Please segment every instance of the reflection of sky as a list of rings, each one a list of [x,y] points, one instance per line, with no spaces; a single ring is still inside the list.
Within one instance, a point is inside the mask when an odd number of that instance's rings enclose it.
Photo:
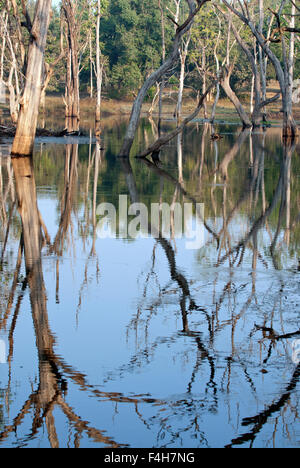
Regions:
[[[91,231],[85,242],[81,236],[83,208],[75,205],[59,269],[59,302],[56,301],[56,255],[47,255],[47,246],[43,251],[43,269],[50,327],[56,339],[55,351],[69,365],[86,375],[86,381],[100,391],[113,392],[127,396],[150,399],[137,405],[113,402],[106,398],[94,397],[89,390],[83,392],[69,380],[66,399],[81,417],[119,442],[130,444],[134,447],[159,446],[188,447],[207,444],[214,447],[223,446],[238,434],[248,431],[240,425],[243,418],[254,415],[280,396],[295,369],[291,356],[291,341],[277,342],[266,365],[262,362],[268,354],[269,340],[262,340],[262,333],[255,331],[255,325],[269,324],[270,316],[272,326],[279,333],[296,331],[300,324],[299,275],[292,269],[296,263],[296,256],[285,251],[281,233],[278,244],[283,253],[283,271],[276,271],[269,256],[270,232],[274,236],[274,223],[268,230],[260,229],[257,242],[266,264],[258,259],[256,274],[252,271],[253,251],[247,248],[240,267],[224,264],[215,269],[218,253],[209,236],[205,235],[205,246],[198,250],[186,250],[185,238],[169,242],[176,253],[176,271],[187,279],[192,297],[199,308],[188,312],[189,333],[184,333],[180,303],[182,292],[171,274],[167,256],[162,246],[153,239],[96,239],[95,256],[91,255],[92,243]],[[10,417],[16,415],[24,401],[39,382],[37,354],[31,312],[28,288],[24,294],[14,336],[14,358],[12,364],[12,399]],[[56,188],[38,187],[38,204],[52,241],[56,235],[60,216],[60,200]],[[228,234],[233,245],[244,238],[252,224],[247,216],[237,212],[232,220]],[[66,446],[72,430],[59,410],[55,410],[56,429],[62,444]],[[274,426],[271,418],[258,436],[258,445],[265,446],[272,437]],[[276,434],[276,444],[283,446],[288,442],[279,418],[280,429]],[[296,430],[292,412],[286,405],[284,418],[290,429]],[[38,440],[33,440],[32,445],[48,446],[46,429],[38,434]],[[218,217],[205,220],[217,232],[222,229],[223,220]],[[8,383],[8,364],[0,366],[1,387]],[[206,312],[214,318],[215,336],[210,338]],[[299,391],[291,397],[291,407],[298,408]],[[193,438],[191,427],[197,424],[203,434]],[[31,414],[25,417],[25,432],[30,433]],[[82,445],[96,446],[82,433]],[[166,427],[160,427],[160,421],[166,422]],[[18,428],[18,436],[24,431]],[[261,372],[264,366],[268,373]]]

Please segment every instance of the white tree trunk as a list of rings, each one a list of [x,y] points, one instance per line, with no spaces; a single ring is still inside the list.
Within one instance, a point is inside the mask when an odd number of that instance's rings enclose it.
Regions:
[[[31,31],[31,36],[28,53],[25,88],[20,104],[21,105],[16,133],[12,147],[12,154],[31,155],[33,148],[37,123],[42,83],[42,72],[44,61],[44,54],[52,4],[51,0],[38,0],[36,6],[34,19]]]

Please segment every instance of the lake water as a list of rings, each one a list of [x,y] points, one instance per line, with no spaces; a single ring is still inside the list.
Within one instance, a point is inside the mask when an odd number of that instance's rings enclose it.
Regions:
[[[43,243],[40,255],[30,257],[25,248],[26,265],[33,265],[27,280],[24,258],[20,263],[22,225],[16,204],[22,203],[22,220],[32,215],[29,202],[18,199],[23,178],[18,173],[20,161],[13,162],[5,153],[1,158],[0,217],[0,255],[0,447],[151,447],[162,448],[233,447],[300,447],[299,409],[300,345],[300,170],[299,147],[283,147],[279,128],[251,133],[233,125],[221,125],[216,129],[224,137],[216,142],[210,139],[210,128],[195,122],[161,151],[161,165],[132,158],[128,162],[117,158],[127,122],[104,124],[100,147],[87,137],[75,140],[37,140],[34,155],[34,176],[22,173],[32,190],[36,189],[38,209],[42,220]],[[183,207],[188,206],[186,217],[176,224],[172,215],[169,228],[155,236],[150,215],[140,234],[131,236],[128,227],[134,216],[121,217],[120,194],[129,206],[139,202],[151,213],[151,206]],[[133,156],[152,142],[157,132],[155,123],[143,119],[133,149]],[[103,220],[99,207],[104,202],[115,208],[116,219]],[[204,216],[197,217],[196,204],[204,210]],[[199,236],[193,244],[193,231],[197,226]],[[164,132],[173,125],[165,123]]]

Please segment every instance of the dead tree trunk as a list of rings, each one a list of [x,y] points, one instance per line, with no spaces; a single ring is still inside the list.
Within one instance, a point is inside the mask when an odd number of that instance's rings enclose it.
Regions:
[[[226,0],[222,1],[245,25],[249,27],[252,33],[265,54],[273,64],[280,87],[282,96],[283,116],[283,137],[293,139],[299,135],[298,128],[293,116],[292,89],[292,84],[294,64],[294,59],[295,29],[293,26],[294,22],[292,19],[290,28],[282,28],[280,19],[285,2],[282,3],[278,13],[272,12],[276,18],[278,27],[267,39],[263,36],[255,26],[253,19],[250,16],[246,3],[244,2],[245,10],[243,7],[242,12],[238,10],[230,3]],[[281,61],[270,48],[269,43],[272,42],[281,43],[283,55],[283,66]],[[292,34],[290,41],[290,52],[288,55],[286,48],[286,40],[284,35],[287,31]],[[292,14],[294,20],[295,18]]]
[[[37,123],[40,100],[42,81],[42,71],[44,60],[44,54],[51,10],[51,0],[38,0],[36,6],[34,20],[32,26],[30,26],[30,42],[29,44],[25,86],[23,95],[20,102],[20,108],[16,133],[13,143],[12,150],[13,154],[29,155],[32,154]]]
[[[149,89],[165,75],[172,67],[178,59],[181,40],[184,35],[190,31],[195,17],[200,10],[209,0],[197,0],[197,7],[192,0],[187,0],[189,7],[189,15],[185,22],[180,26],[178,26],[174,40],[172,49],[169,55],[160,68],[152,73],[147,79],[140,90],[136,99],[133,105],[129,124],[127,130],[120,153],[120,157],[129,157],[130,152],[139,122],[143,102]]]
[[[79,130],[80,112],[79,87],[79,71],[78,48],[78,30],[76,22],[76,14],[77,2],[69,0],[62,0],[62,6],[65,16],[67,27],[67,74],[66,79],[65,102],[66,109],[65,110],[66,122],[69,133],[70,132]]]

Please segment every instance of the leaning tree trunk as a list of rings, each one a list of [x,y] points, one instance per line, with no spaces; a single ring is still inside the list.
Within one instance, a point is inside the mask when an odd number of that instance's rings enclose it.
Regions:
[[[233,67],[230,67],[229,71],[228,69],[224,70],[224,73],[221,79],[221,85],[227,96],[233,104],[242,122],[244,128],[251,127],[252,125],[250,120],[245,110],[240,101],[235,93],[232,89],[230,84],[230,80],[233,69]]]
[[[29,155],[32,154],[36,130],[42,83],[42,70],[44,62],[44,54],[51,10],[51,0],[38,0],[36,7],[34,20],[32,25],[28,55],[25,86],[23,95],[20,102],[20,108],[16,133],[13,143],[12,150],[13,154]]]
[[[200,10],[209,0],[197,0],[197,6],[195,7],[194,2],[190,0],[187,0],[190,12],[186,21],[180,26],[178,26],[170,54],[158,70],[154,71],[145,82],[139,92],[132,109],[130,120],[120,153],[120,157],[129,157],[130,152],[139,122],[143,102],[149,89],[157,82],[171,69],[178,59],[181,40],[184,35],[190,31],[195,17]]]

